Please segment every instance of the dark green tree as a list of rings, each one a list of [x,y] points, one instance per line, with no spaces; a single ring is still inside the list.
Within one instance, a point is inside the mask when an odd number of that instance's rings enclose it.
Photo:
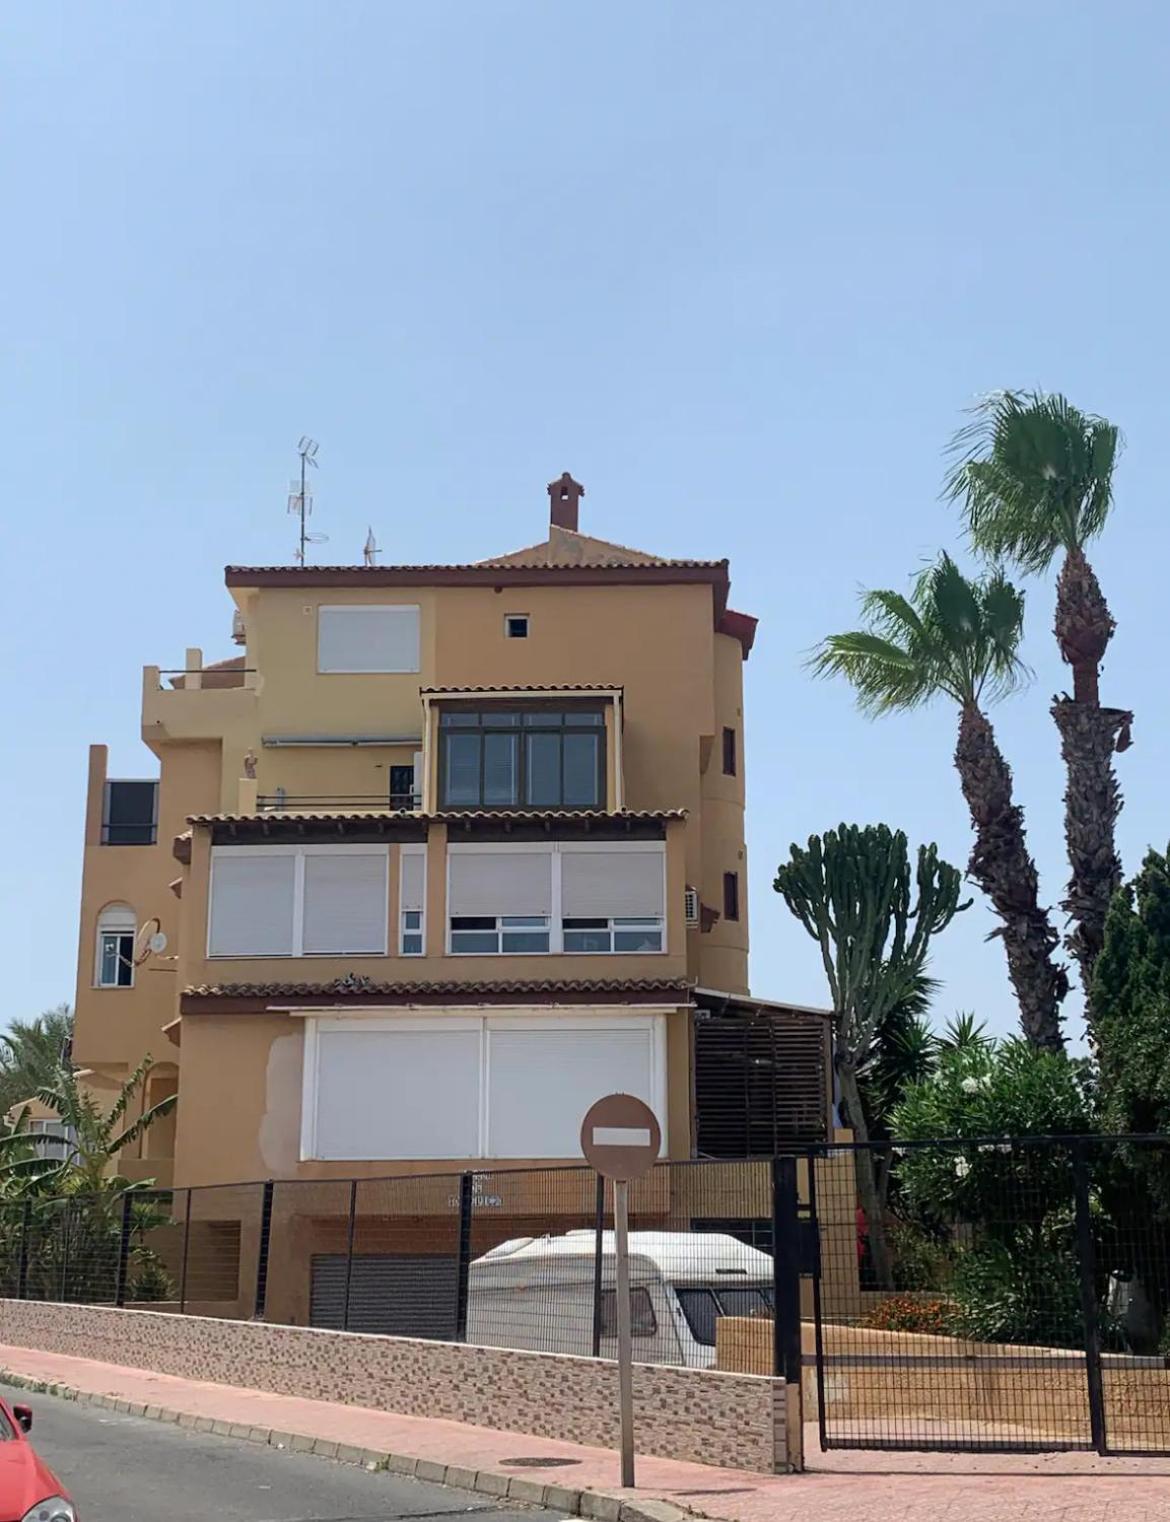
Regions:
[[[1074,927],[1067,943],[1077,961],[1086,994],[1102,944],[1106,914],[1123,875],[1114,832],[1122,801],[1111,757],[1129,745],[1132,712],[1101,706],[1098,674],[1116,625],[1085,550],[1102,531],[1113,503],[1113,474],[1121,443],[1120,430],[1106,419],[1081,412],[1059,394],[1005,391],[992,394],[975,408],[974,420],[955,439],[956,462],[947,480],[947,494],[962,502],[972,543],[995,563],[1008,560],[1027,573],[1042,574],[1060,557],[1054,630],[1062,658],[1072,671],[1074,694],[1055,697],[1051,710],[1058,729],[1066,769],[1065,834],[1071,873],[1064,905]]]
[[[14,1106],[30,1099],[43,1087],[54,1082],[71,1044],[73,1032],[73,1014],[70,1005],[64,1003],[29,1021],[14,1019],[0,1038],[0,1114],[6,1113]]]
[[[1135,879],[1116,894],[1106,921],[1103,947],[1097,964],[1086,1016],[1099,1063],[1103,1130],[1112,1133],[1170,1133],[1170,854],[1149,850]],[[1130,1149],[1159,1215],[1170,1222],[1170,1164],[1164,1151]]]
[[[939,858],[936,846],[920,846],[912,870],[906,835],[883,826],[842,825],[821,837],[813,835],[805,848],[792,844],[788,861],[779,866],[773,887],[819,946],[829,987],[834,1017],[834,1061],[845,1119],[859,1143],[869,1142],[870,1132],[861,1093],[862,1069],[889,1014],[921,988],[932,942],[968,904],[960,904],[961,873]],[[858,1190],[866,1213],[875,1275],[883,1287],[892,1284],[892,1264],[882,1216],[882,1190],[873,1154],[863,1145],[857,1153]]]

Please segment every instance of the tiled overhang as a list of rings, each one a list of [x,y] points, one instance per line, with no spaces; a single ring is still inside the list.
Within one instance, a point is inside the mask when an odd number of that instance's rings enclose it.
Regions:
[[[564,1005],[594,1005],[598,1003],[688,1005],[692,984],[684,979],[505,980],[452,982],[381,982],[365,976],[353,975],[327,983],[291,982],[206,984],[185,988],[180,995],[180,1015],[265,1012],[274,1005],[311,1007],[464,1006],[535,1004]]]

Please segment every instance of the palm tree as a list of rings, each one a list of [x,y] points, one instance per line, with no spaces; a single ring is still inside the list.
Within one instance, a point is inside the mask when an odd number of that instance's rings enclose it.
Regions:
[[[72,1156],[60,1165],[62,1185],[56,1192],[81,1195],[118,1194],[153,1185],[153,1179],[135,1185],[109,1171],[123,1149],[131,1145],[157,1121],[174,1110],[178,1095],[168,1096],[127,1123],[126,1117],[133,1103],[144,1093],[153,1064],[149,1054],[125,1081],[111,1108],[105,1112],[91,1093],[82,1089],[71,1067],[62,1065],[53,1083],[41,1089],[36,1096],[52,1108],[71,1129],[75,1138]]]
[[[1041,574],[1061,555],[1054,630],[1063,660],[1073,669],[1073,696],[1055,697],[1052,707],[1067,773],[1065,831],[1071,874],[1063,907],[1075,926],[1066,943],[1077,960],[1086,992],[1103,942],[1105,916],[1123,877],[1114,834],[1122,802],[1111,757],[1129,746],[1132,712],[1100,706],[1099,673],[1115,624],[1084,548],[1102,531],[1113,502],[1112,476],[1122,441],[1117,427],[1104,418],[1082,413],[1059,394],[1001,391],[977,405],[973,422],[955,437],[956,460],[947,480],[947,495],[962,502],[973,545],[989,558],[1010,560],[1027,573]]]
[[[1063,1051],[1059,1007],[1069,988],[1066,969],[1054,958],[1060,940],[1038,898],[1038,873],[1027,847],[1022,809],[1013,801],[1011,772],[983,706],[1015,690],[1027,675],[1019,656],[1024,597],[997,570],[976,581],[967,579],[945,552],[918,577],[909,598],[891,590],[870,591],[863,598],[864,629],[829,636],[817,648],[810,664],[819,675],[843,675],[854,686],[861,711],[874,715],[919,707],[942,695],[959,708],[958,740],[954,757],[975,835],[967,871],[995,907],[1024,1034],[1035,1047]]]
[[[62,1004],[29,1021],[14,1019],[0,1038],[0,1111],[6,1112],[14,1105],[27,1100],[41,1088],[54,1081],[63,1061],[67,1059],[73,1036],[73,1015],[69,1004]]]

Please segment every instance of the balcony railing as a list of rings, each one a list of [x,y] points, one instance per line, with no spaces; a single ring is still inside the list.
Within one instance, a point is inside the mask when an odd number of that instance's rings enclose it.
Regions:
[[[416,810],[421,807],[421,795],[415,792],[369,795],[293,795],[278,788],[274,793],[257,795],[257,808],[259,812],[283,811],[298,812],[366,812]]]

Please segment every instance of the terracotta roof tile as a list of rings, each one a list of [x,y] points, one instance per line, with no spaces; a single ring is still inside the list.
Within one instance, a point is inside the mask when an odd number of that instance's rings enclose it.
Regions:
[[[406,810],[354,811],[307,811],[287,809],[276,809],[252,814],[221,813],[188,816],[187,823],[192,826],[206,826],[218,824],[279,824],[283,822],[308,821],[370,823],[385,822],[426,823],[499,823],[566,824],[578,822],[601,823],[655,823],[682,820],[688,816],[686,809],[609,811],[594,809],[563,809],[529,810],[520,809],[454,810],[425,813]]]
[[[293,1000],[382,999],[390,1002],[409,1003],[423,1000],[512,1001],[522,997],[555,1003],[558,998],[577,999],[599,996],[616,996],[643,1000],[660,997],[689,1003],[693,983],[685,979],[604,979],[381,982],[365,976],[351,974],[325,983],[293,982],[200,984],[183,988],[181,996],[184,1001],[252,1000],[288,999]]]
[[[420,694],[437,695],[461,692],[480,693],[505,693],[510,695],[514,693],[577,692],[610,692],[623,690],[623,683],[567,683],[525,684],[515,685],[511,684],[426,686],[420,688]]]

